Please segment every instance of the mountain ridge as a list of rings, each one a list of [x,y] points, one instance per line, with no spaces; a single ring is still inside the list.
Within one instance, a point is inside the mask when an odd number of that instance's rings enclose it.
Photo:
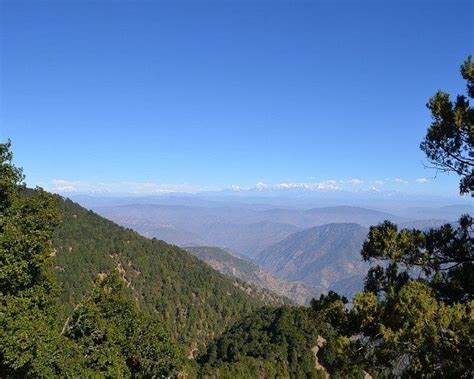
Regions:
[[[289,282],[276,277],[253,262],[240,257],[236,256],[229,252],[217,247],[200,246],[186,247],[189,252],[207,263],[212,267],[222,273],[229,276],[238,278],[244,281],[269,290],[279,295],[290,299],[296,303],[302,305],[308,305],[311,299],[317,297],[321,294],[322,290],[300,282]]]
[[[168,325],[174,337],[191,351],[199,351],[218,334],[242,316],[262,306],[265,302],[251,286],[236,280],[232,280],[212,269],[206,264],[180,248],[155,239],[148,239],[131,230],[118,225],[71,201],[57,196],[58,202],[63,221],[54,236],[55,262],[54,271],[61,289],[60,295],[67,311],[71,311],[78,302],[92,289],[94,280],[98,274],[117,271],[137,302],[141,304],[145,310],[162,318]]]
[[[321,287],[327,290],[334,290],[345,287],[344,295],[349,295],[362,288],[362,279],[368,267],[367,263],[362,262],[360,251],[369,229],[355,223],[331,223],[306,229],[295,233],[259,253],[256,258],[256,262],[264,267],[276,276],[289,281],[301,281],[312,286]],[[361,280],[358,285],[353,284],[348,289],[344,283],[359,276]]]

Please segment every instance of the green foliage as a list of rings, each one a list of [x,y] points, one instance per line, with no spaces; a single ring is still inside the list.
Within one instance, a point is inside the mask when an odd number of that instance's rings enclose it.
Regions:
[[[329,341],[323,348],[320,357],[323,364],[333,377],[363,377],[364,370],[375,377],[445,377],[468,378],[474,374],[474,344],[472,337],[474,330],[474,301],[450,304],[437,300],[432,289],[424,281],[410,280],[396,291],[390,291],[382,301],[372,292],[361,292],[354,297],[352,307],[344,311],[345,328],[331,330],[325,335]],[[323,305],[331,310],[335,302],[327,302]]]
[[[313,323],[317,325],[323,325],[325,326],[321,333],[325,338],[327,343],[322,346],[318,356],[323,365],[330,373],[333,378],[363,378],[364,374],[361,366],[356,359],[359,353],[355,347],[346,336],[351,334],[351,325],[347,308],[347,299],[332,291],[326,295],[320,295],[320,299],[313,299],[311,302],[310,315]]]
[[[144,315],[132,301],[126,292],[122,282],[115,273],[105,278],[101,276],[97,279],[95,288],[75,309],[63,329],[63,334],[68,338],[76,343],[83,359],[82,366],[82,375],[100,374],[107,377],[129,377],[176,376],[179,370],[184,364],[184,355],[171,340],[159,319]]]
[[[24,177],[21,169],[16,167],[12,163],[13,155],[11,151],[11,142],[7,141],[6,143],[1,143],[0,146],[0,211],[2,213],[10,207],[13,201],[17,198],[19,187],[24,187],[24,182],[23,184]]]
[[[340,330],[345,327],[347,320],[345,309],[345,305],[349,302],[346,297],[338,295],[335,291],[331,291],[326,295],[322,294],[319,299],[313,299],[310,304],[312,317],[322,323],[330,323],[335,330]]]
[[[424,140],[420,146],[434,167],[442,171],[454,172],[461,177],[460,184],[460,194],[470,193],[474,197],[474,112],[466,96],[458,95],[454,104],[450,99],[449,94],[439,91],[429,101],[427,105],[431,112],[433,120]],[[472,99],[474,95],[474,65],[470,55],[461,67],[461,74],[467,82],[468,97]]]
[[[48,257],[52,252],[50,241],[58,219],[54,197],[38,189],[32,196],[22,196],[24,185],[22,172],[12,164],[12,155],[9,143],[0,144],[0,319],[0,373],[4,376],[24,376],[28,375],[39,376],[52,374],[51,357],[58,346],[59,336],[53,332],[55,303],[54,298],[54,282],[50,274]]]
[[[437,229],[433,229],[427,232],[403,229],[399,232],[397,226],[387,221],[378,226],[371,227],[368,238],[364,244],[361,254],[365,260],[387,261],[389,264],[385,269],[380,266],[372,267],[369,271],[366,281],[366,290],[371,291],[378,295],[386,295],[398,290],[410,280],[410,270],[423,274],[424,279],[433,289],[437,298],[449,303],[474,299],[474,275],[473,222],[472,217],[466,215],[461,217],[457,228],[447,224]]]
[[[311,303],[317,319],[329,322],[337,333],[324,348],[321,357],[326,367],[335,375],[354,376],[353,372],[344,364],[344,360],[351,362],[351,368],[362,368],[372,375],[382,377],[398,376],[417,377],[472,377],[474,373],[474,275],[474,262],[472,218],[466,215],[461,218],[457,228],[447,225],[425,232],[417,230],[398,230],[397,226],[387,221],[378,226],[371,227],[368,237],[361,252],[364,259],[379,262],[377,266],[370,268],[366,280],[365,291],[354,296],[351,309],[344,309],[340,299],[335,293]]]
[[[13,165],[10,143],[0,144],[0,350],[0,377],[137,377],[176,376],[184,364],[184,355],[171,340],[159,319],[146,316],[130,298],[126,296],[123,283],[114,275],[98,284],[75,308],[61,332],[56,284],[51,269],[56,252],[52,247],[53,232],[58,223],[57,198],[39,189],[33,191],[24,189],[22,171]]]
[[[250,378],[254,377],[281,378],[318,378],[322,377],[315,364],[315,359],[310,350],[317,344],[318,335],[325,329],[313,321],[307,308],[282,306],[278,308],[262,308],[235,324],[212,344],[205,355],[201,357],[200,361],[203,366],[201,376],[205,378]]]
[[[260,301],[249,296],[241,290],[228,278],[212,269],[206,264],[179,248],[155,239],[150,240],[129,229],[121,227],[83,208],[67,199],[60,199],[59,204],[64,221],[61,227],[57,229],[54,240],[54,244],[57,254],[55,264],[55,272],[61,287],[61,297],[67,306],[66,312],[70,312],[77,303],[91,290],[96,275],[102,272],[118,271],[128,287],[132,296],[137,299],[142,309],[148,313],[159,316],[167,325],[174,339],[187,348],[190,354],[205,349],[205,345],[239,318],[251,312],[260,305]]]
[[[357,294],[353,299],[352,308],[342,311],[335,295],[317,303],[319,313],[332,315],[336,311],[339,317],[325,317],[327,321],[332,324],[340,335],[332,339],[324,349],[322,358],[329,369],[349,374],[341,363],[343,359],[349,360],[354,367],[361,367],[372,375],[386,377],[397,375],[413,377],[471,377],[474,373],[474,343],[472,337],[474,330],[474,288],[472,218],[463,215],[457,228],[447,225],[425,232],[417,230],[398,230],[397,226],[387,221],[371,228],[361,253],[364,259],[380,263],[368,271],[364,292]]]
[[[372,374],[381,376],[400,375],[412,377],[471,377],[474,373],[474,347],[472,336],[474,332],[473,301],[449,305],[437,300],[433,295],[432,289],[426,284],[412,279],[397,292],[392,294],[384,302],[378,302],[374,294],[369,292],[359,294],[354,299],[354,306],[349,315],[355,326],[354,331],[360,335],[354,343],[360,353],[356,359]]]
[[[474,277],[473,221],[469,214],[460,218],[457,228],[449,224],[426,232],[406,229],[399,231],[396,225],[387,221],[371,228],[361,252],[363,260],[379,262],[377,266],[370,268],[366,278],[365,291],[354,296],[351,309],[343,309],[339,297],[333,294],[311,303],[317,319],[332,323],[336,332],[323,349],[321,357],[325,365],[334,376],[351,377],[360,376],[360,371],[355,373],[353,368],[362,368],[375,377],[427,377],[472,378],[474,374]],[[454,105],[446,93],[439,92],[427,103],[434,119],[421,146],[434,166],[443,171],[452,171],[460,176],[460,194],[469,193],[474,197],[474,113],[465,96],[458,96]],[[474,98],[474,66],[470,56],[461,67],[461,74],[467,82],[468,96]],[[350,370],[344,361],[350,361]]]

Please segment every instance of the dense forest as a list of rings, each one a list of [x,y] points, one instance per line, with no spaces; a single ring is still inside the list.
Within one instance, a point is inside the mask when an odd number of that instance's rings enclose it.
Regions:
[[[252,311],[264,302],[263,295],[246,283],[233,281],[211,269],[204,263],[181,249],[158,240],[144,238],[134,231],[125,229],[83,208],[69,200],[57,198],[63,222],[55,231],[53,243],[56,255],[54,269],[61,291],[61,297],[66,306],[66,312],[70,311],[92,288],[93,281],[98,274],[116,271],[130,294],[144,310],[169,322],[168,326],[179,343],[191,350],[200,349],[216,335],[220,333],[240,317]]]
[[[251,286],[220,274],[185,251],[157,240],[144,238],[105,219],[68,200],[38,189],[26,190],[22,171],[14,165],[11,144],[0,143],[0,377],[157,377],[256,378],[391,377],[440,377],[469,378],[474,376],[474,275],[473,218],[463,215],[456,226],[449,224],[427,231],[400,229],[389,221],[371,227],[361,252],[363,260],[375,262],[366,275],[364,290],[349,300],[332,291],[313,300],[309,307],[276,305]],[[421,147],[433,164],[460,175],[460,193],[474,196],[474,113],[465,96],[458,96],[454,104],[446,93],[438,92],[427,104],[434,118]],[[469,99],[474,97],[474,65],[469,57],[460,70],[467,82]]]

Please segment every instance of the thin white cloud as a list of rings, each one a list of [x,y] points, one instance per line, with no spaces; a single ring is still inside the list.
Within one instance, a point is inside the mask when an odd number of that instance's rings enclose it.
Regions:
[[[318,190],[337,191],[341,189],[336,185],[337,181],[335,180],[327,180],[325,181],[324,181],[317,183],[317,188]]]
[[[269,188],[269,185],[261,181],[260,181],[256,183],[255,188],[258,190],[263,190]]]
[[[186,183],[174,184],[159,184],[152,182],[135,182],[131,183],[128,183],[128,187],[130,188],[132,193],[142,194],[143,193],[150,193],[154,194],[167,193],[181,192],[186,193],[193,193],[201,191],[200,187],[190,184]]]
[[[121,193],[144,194],[160,194],[181,192],[184,193],[195,193],[203,190],[202,188],[188,183],[172,184],[160,184],[152,182],[112,182],[86,183],[78,181],[72,181],[61,179],[53,179],[46,187],[53,192],[62,193],[80,192],[83,193]]]
[[[141,194],[156,194],[179,193],[195,193],[208,190],[220,190],[223,188],[206,188],[188,183],[167,183],[145,182],[102,182],[90,183],[61,179],[52,179],[49,183],[45,183],[44,187],[52,192],[61,193],[118,193]],[[233,191],[243,191],[252,189],[261,190],[291,188],[303,188],[304,184],[284,183],[273,185],[259,181],[254,187],[244,187],[235,184],[228,187]]]
[[[426,178],[422,177],[418,178],[415,181],[416,183],[421,184],[425,184],[429,182],[430,181]]]
[[[81,185],[82,184],[78,181],[70,181],[62,179],[53,179],[51,182],[52,186],[51,190],[55,192],[74,192],[78,191]]]
[[[363,184],[363,181],[362,180],[357,178],[352,178],[354,179],[349,180],[349,184],[354,185],[359,185]]]
[[[271,188],[276,189],[296,189],[313,190],[332,191],[336,191],[340,189],[337,185],[337,181],[333,180],[325,180],[327,181],[315,182],[302,182],[290,183],[286,182],[273,185]]]
[[[121,194],[135,194],[139,195],[156,194],[183,193],[196,193],[206,191],[212,191],[229,190],[244,193],[248,191],[257,191],[261,192],[272,191],[286,191],[293,190],[330,192],[344,190],[352,192],[380,192],[384,188],[388,189],[402,185],[408,188],[408,184],[412,185],[419,184],[424,184],[430,181],[426,178],[420,177],[410,181],[401,178],[378,180],[373,180],[365,182],[361,179],[355,178],[348,180],[337,180],[331,179],[319,181],[312,181],[296,182],[290,181],[275,183],[270,183],[259,181],[252,186],[244,186],[237,184],[233,184],[229,186],[215,187],[204,187],[188,183],[158,183],[153,181],[133,182],[101,182],[89,183],[76,180],[54,179],[43,186],[53,192],[62,193]]]

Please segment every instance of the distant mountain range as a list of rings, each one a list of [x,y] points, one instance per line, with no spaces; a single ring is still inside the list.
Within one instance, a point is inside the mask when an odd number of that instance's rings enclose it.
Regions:
[[[458,219],[460,215],[465,214],[474,214],[474,206],[465,204],[466,205],[452,205],[433,208],[427,207],[410,207],[402,209],[398,212],[400,215],[414,219],[442,219],[452,221],[454,221]]]
[[[200,207],[196,206],[173,205],[133,204],[114,206],[96,207],[92,208],[102,215],[122,225],[133,229],[148,237],[155,237],[180,246],[189,245],[202,245],[223,247],[251,257],[275,243],[280,241],[295,232],[311,227],[330,223],[353,222],[365,226],[376,224],[387,219],[399,223],[411,220],[380,211],[356,207],[341,206],[335,207],[313,208],[308,210],[297,210],[293,209],[243,206]]]
[[[298,304],[307,305],[311,299],[320,295],[323,289],[309,286],[299,282],[290,282],[277,278],[253,262],[246,260],[234,255],[230,252],[216,247],[194,246],[192,247],[187,247],[186,250],[198,258],[209,264],[211,267],[227,276],[233,277],[269,290],[279,295],[287,298]]]
[[[200,233],[204,240],[212,242],[212,244],[228,248],[246,256],[252,257],[267,247],[285,238],[300,229],[293,225],[264,220],[248,224],[214,223]]]
[[[279,292],[269,283],[275,283],[276,278],[291,282],[303,282],[319,291],[336,290],[348,295],[362,288],[363,277],[367,267],[360,259],[361,247],[370,226],[389,219],[401,228],[415,228],[425,230],[456,220],[460,214],[468,212],[472,207],[463,205],[432,208],[406,208],[395,214],[373,209],[351,206],[314,207],[307,209],[296,209],[284,206],[276,207],[269,204],[257,203],[210,201],[188,197],[183,199],[171,197],[159,204],[153,204],[158,198],[134,199],[139,203],[127,204],[125,199],[92,202],[88,200],[94,210],[103,216],[121,225],[135,230],[149,238],[157,238],[182,247],[197,246],[214,246],[229,250],[234,253],[254,260],[273,275],[267,279],[261,278],[264,283],[256,284],[295,299],[291,294],[292,289],[280,283],[283,289]],[[305,290],[298,289],[299,302],[304,296]],[[254,276],[253,281],[245,279],[253,283],[258,283]]]
[[[450,221],[441,219],[425,219],[421,220],[418,220],[400,223],[398,226],[401,230],[402,228],[409,229],[416,229],[425,231],[434,228],[440,227],[440,226],[445,224],[450,223]]]
[[[309,285],[328,290],[336,290],[344,295],[349,296],[362,288],[363,278],[368,268],[368,264],[363,262],[360,255],[362,245],[367,236],[368,228],[354,223],[333,223],[307,229],[293,234],[281,241],[267,248],[256,256],[256,262],[266,268],[275,275],[288,281],[301,281]]]
[[[356,223],[365,226],[369,226],[374,225],[384,220],[390,220],[396,223],[409,221],[409,219],[384,212],[359,207],[347,206],[337,206],[331,207],[314,208],[306,210],[272,209],[261,212],[269,219],[274,222],[278,222],[290,224],[303,228],[332,223]]]

